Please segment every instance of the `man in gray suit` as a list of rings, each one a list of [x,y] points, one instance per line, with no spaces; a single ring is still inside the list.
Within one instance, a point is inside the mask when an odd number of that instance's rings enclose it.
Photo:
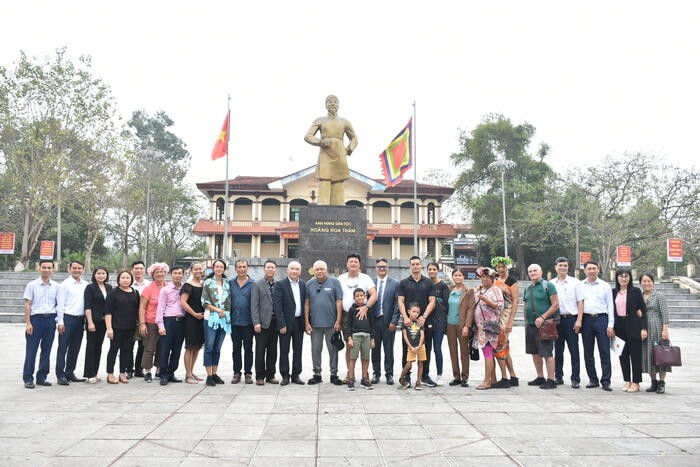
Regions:
[[[374,326],[375,346],[372,350],[372,359],[373,373],[372,384],[376,384],[380,381],[381,369],[381,354],[383,345],[385,354],[384,361],[386,380],[387,385],[393,385],[394,345],[395,333],[400,314],[398,310],[397,290],[398,286],[398,281],[388,276],[389,268],[387,259],[381,258],[376,261],[375,267],[377,274],[375,281],[377,296],[377,301],[372,311],[375,315]]]
[[[255,359],[256,385],[263,386],[266,380],[269,384],[279,384],[275,378],[275,368],[277,357],[277,342],[278,338],[276,320],[273,307],[273,303],[275,284],[274,278],[278,267],[273,260],[267,260],[264,265],[264,277],[254,282],[251,292],[251,313],[255,334]]]

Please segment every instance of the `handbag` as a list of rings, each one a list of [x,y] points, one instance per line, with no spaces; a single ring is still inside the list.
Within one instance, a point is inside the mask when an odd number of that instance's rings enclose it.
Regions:
[[[500,334],[500,325],[498,321],[487,321],[483,322],[483,328],[484,332],[495,335]]]
[[[653,346],[653,356],[654,366],[659,367],[682,366],[681,359],[681,351],[679,346],[671,346],[669,340]]]
[[[542,324],[538,329],[539,338],[543,341],[550,341],[559,339],[558,338],[557,322],[553,319],[545,319]]]

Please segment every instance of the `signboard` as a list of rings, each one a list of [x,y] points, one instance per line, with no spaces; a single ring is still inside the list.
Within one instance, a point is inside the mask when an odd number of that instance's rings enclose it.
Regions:
[[[0,254],[14,254],[15,233],[11,232],[0,232]]]
[[[617,256],[616,260],[617,266],[623,266],[630,267],[632,258],[631,255],[631,246],[617,246]]]
[[[674,238],[668,238],[667,241],[667,261],[672,262],[682,262],[683,260],[682,243],[682,239]]]
[[[592,254],[592,252],[585,252],[581,251],[583,252],[579,252],[579,259],[580,269],[584,269],[584,264],[588,261],[592,260],[593,259]]]
[[[54,257],[54,251],[55,241],[42,241],[40,245],[40,260],[52,260]]]

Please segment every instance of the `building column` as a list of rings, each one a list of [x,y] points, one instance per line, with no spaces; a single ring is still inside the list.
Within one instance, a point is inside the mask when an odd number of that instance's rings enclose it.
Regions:
[[[367,217],[368,223],[373,223],[373,207],[371,204],[367,204],[366,207],[367,213]]]
[[[441,257],[442,243],[442,239],[440,239],[436,238],[434,256],[436,261],[439,261]]]
[[[284,222],[287,217],[287,216],[289,212],[289,205],[287,201],[285,201],[280,203],[280,219],[279,217],[280,222]]]
[[[424,223],[427,223],[427,207],[423,205],[419,204],[418,205],[418,210],[417,208],[418,214],[418,225],[420,225]]]
[[[373,257],[373,242],[372,240],[368,240],[368,245],[367,252],[368,257]]]
[[[391,253],[392,259],[396,259],[400,258],[400,238],[396,237],[392,237],[391,242]]]
[[[279,257],[286,257],[286,248],[287,240],[284,238],[280,237],[280,241],[279,246],[280,244],[279,251]]]
[[[427,243],[427,238],[418,237],[418,251],[420,256],[423,253],[430,253],[426,250],[428,250]]]
[[[396,221],[396,223],[401,224],[401,207],[394,204],[393,206],[392,204],[392,222]]]
[[[252,208],[252,213],[251,211],[253,221],[258,220],[258,222],[261,218],[261,212],[262,208],[261,201],[257,200],[253,201]]]
[[[441,209],[440,205],[436,205],[435,210],[435,215],[434,213],[435,218],[434,222],[436,223],[434,224],[439,224],[441,219]]]
[[[215,250],[216,236],[213,234],[208,237],[208,245],[209,257],[214,259],[215,255]]]

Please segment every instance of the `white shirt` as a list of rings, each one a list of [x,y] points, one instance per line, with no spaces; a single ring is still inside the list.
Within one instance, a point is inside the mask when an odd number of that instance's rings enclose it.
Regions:
[[[606,282],[598,278],[595,282],[591,282],[587,279],[581,282],[582,295],[584,302],[584,314],[592,314],[607,313],[608,317],[608,327],[614,327],[614,305],[611,286]]]
[[[555,285],[559,302],[559,309],[562,316],[567,315],[578,315],[578,302],[583,300],[580,281],[575,278],[567,275],[566,278],[562,281],[557,277],[550,281]]]
[[[56,302],[59,284],[51,279],[47,282],[42,281],[41,277],[29,282],[26,287],[23,298],[30,301],[30,315],[43,314],[51,314],[56,313]]]
[[[296,307],[295,310],[295,317],[300,317],[302,313],[301,299],[300,294],[300,288],[299,281],[293,281],[289,279],[290,284],[293,295],[295,302]]]
[[[140,284],[135,281],[135,279],[131,287],[133,288],[139,292],[141,295],[146,286],[147,286],[152,283],[151,282],[150,280],[144,278],[142,282]]]
[[[343,290],[343,310],[347,312],[354,302],[353,292],[357,288],[361,288],[367,293],[371,289],[376,287],[370,276],[360,272],[357,277],[350,278],[347,272],[338,277],[338,281],[339,281]],[[367,296],[365,300],[369,301],[369,296]]]
[[[63,315],[66,314],[73,316],[84,316],[84,293],[85,289],[89,283],[81,277],[80,279],[76,280],[72,277],[67,277],[59,286],[57,297],[57,314],[56,321],[57,325],[64,325]]]

